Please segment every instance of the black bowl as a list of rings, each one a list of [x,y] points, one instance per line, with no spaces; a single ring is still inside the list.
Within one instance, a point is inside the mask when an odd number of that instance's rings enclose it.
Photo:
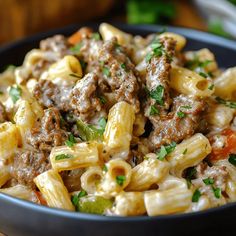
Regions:
[[[128,236],[133,235],[138,236],[149,235],[147,236],[190,235],[235,235],[235,228],[234,224],[236,215],[236,205],[234,203],[201,212],[153,217],[130,217],[126,218],[120,217],[110,217],[71,212],[41,206],[28,202],[0,194],[0,231],[10,236],[17,235],[27,236],[28,235],[47,235],[51,236],[58,235],[105,236]],[[172,27],[168,27],[168,31],[176,32],[185,36],[188,41],[186,49],[194,50],[204,48],[208,48],[213,51],[220,66],[227,68],[235,65],[236,49],[236,43],[232,41],[205,33],[193,30]],[[0,49],[0,69],[9,64],[19,65],[22,63],[25,53],[31,49],[38,46],[39,41],[44,38],[58,33],[69,35],[80,27],[80,25],[75,25],[41,34],[5,46]],[[158,26],[143,25],[139,26],[116,25],[123,30],[135,34],[146,35],[150,33],[161,31],[162,27]],[[96,29],[98,25],[91,25]]]

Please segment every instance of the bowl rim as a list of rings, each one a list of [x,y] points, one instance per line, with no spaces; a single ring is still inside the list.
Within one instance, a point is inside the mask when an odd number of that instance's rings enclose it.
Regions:
[[[148,221],[146,222],[154,221],[173,220],[190,218],[209,215],[226,210],[230,208],[235,207],[236,209],[236,202],[232,203],[228,203],[224,205],[217,207],[212,208],[205,210],[195,212],[181,213],[169,215],[151,216],[132,216],[128,217],[112,216],[107,216],[91,214],[76,212],[67,211],[62,209],[53,208],[42,205],[35,204],[35,203],[17,198],[1,193],[0,194],[0,201],[7,202],[19,207],[36,211],[39,213],[74,219],[95,221],[118,222],[131,222]],[[214,45],[234,50],[236,54],[236,43],[232,40],[228,39],[205,32],[197,30],[180,27],[169,26],[153,25],[141,24],[143,25],[126,25],[128,24],[109,22],[119,28],[125,31],[129,32],[130,30],[135,31],[160,32],[165,26],[171,32],[178,33],[190,39],[193,39],[201,42],[210,43]],[[0,55],[5,52],[9,50],[13,50],[25,44],[32,43],[55,34],[63,34],[67,35],[68,32],[72,32],[83,26],[87,26],[97,28],[100,23],[95,23],[91,22],[89,23],[79,24],[75,24],[60,28],[58,28],[26,37],[11,43],[2,45],[0,48]]]

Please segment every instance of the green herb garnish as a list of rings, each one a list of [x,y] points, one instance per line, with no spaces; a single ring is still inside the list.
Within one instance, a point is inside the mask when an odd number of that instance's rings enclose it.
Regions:
[[[175,141],[174,143],[173,141],[170,145],[164,146],[162,145],[159,152],[157,154],[157,159],[162,160],[164,160],[165,157],[175,149],[176,145]]]
[[[235,166],[236,166],[236,154],[230,154],[228,159],[229,163],[230,163]]]
[[[83,190],[81,190],[77,195],[73,195],[71,198],[72,204],[76,207],[76,211],[79,203],[80,198],[81,198],[87,195],[87,192]]]
[[[196,175],[197,172],[195,168],[193,167],[189,167],[191,168],[187,168],[185,173],[185,177],[187,182],[188,188],[190,188],[192,179],[194,179]]]
[[[151,105],[150,108],[150,110],[149,115],[153,116],[154,115],[158,115],[160,113],[158,109],[158,108],[155,107],[155,105]]]
[[[217,187],[217,188],[212,187],[213,193],[214,191],[214,196],[219,199],[221,196],[221,189]]]
[[[108,169],[106,165],[103,166],[103,171],[106,172],[108,171]]]
[[[105,97],[101,96],[98,96],[98,97],[100,101],[103,105],[106,104],[107,101]]]
[[[123,175],[118,175],[120,176],[116,176],[116,181],[118,185],[122,186],[126,180],[126,177]]]
[[[218,103],[221,104],[226,105],[224,106],[229,107],[235,109],[236,109],[236,102],[231,101],[227,101],[219,97],[217,97],[215,98]]]
[[[75,45],[75,46],[70,48],[70,51],[76,54],[79,54],[80,52],[81,47],[83,46],[82,43],[82,42],[79,43]]]
[[[145,60],[146,58],[146,62],[149,62],[153,56],[159,57],[163,55],[164,54],[166,54],[163,44],[160,43],[159,39],[155,39],[150,45],[150,48],[153,50],[147,54]]]
[[[188,109],[192,109],[192,106],[182,106],[179,108]]]
[[[182,154],[185,155],[186,154],[188,149],[186,148],[183,152]]]
[[[14,104],[15,103],[20,99],[20,98],[22,94],[22,90],[18,85],[15,87],[11,87],[9,91],[9,94]]]
[[[69,147],[73,147],[75,143],[76,144],[77,143],[75,138],[72,133],[71,133],[68,138],[69,139],[65,141],[65,144]]]
[[[121,66],[121,68],[125,70],[126,71],[127,71],[127,67],[125,63],[122,63]]]
[[[177,111],[177,115],[179,118],[183,118],[187,116],[186,115],[184,112],[180,111],[178,113]]]
[[[201,72],[198,73],[199,75],[205,78],[209,77],[208,76],[207,74],[201,71]]]
[[[101,39],[100,34],[96,32],[97,33],[93,33],[91,36],[92,39],[97,40],[97,41]]]
[[[149,92],[149,96],[155,100],[156,100],[156,101],[159,105],[163,105],[164,103],[163,99],[164,93],[164,87],[161,85],[159,85],[155,88],[157,89],[152,90]]]
[[[60,160],[73,158],[73,155],[67,154],[60,154],[56,156],[55,159],[56,160]]]
[[[206,185],[210,185],[214,184],[214,179],[210,178],[205,178],[207,179],[203,179],[203,181]]]
[[[103,67],[103,70],[102,71],[105,76],[109,77],[110,76],[110,72],[108,67]]]
[[[214,84],[211,84],[208,88],[209,90],[213,90],[214,86]]]
[[[201,196],[201,191],[200,193],[199,189],[196,189],[194,193],[193,194],[192,198],[192,202],[198,202]]]

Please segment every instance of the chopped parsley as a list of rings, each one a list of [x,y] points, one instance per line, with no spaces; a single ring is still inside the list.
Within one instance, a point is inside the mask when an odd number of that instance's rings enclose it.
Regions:
[[[235,109],[236,109],[236,102],[231,101],[227,101],[219,97],[217,97],[215,98],[218,103],[221,104],[226,105],[224,106],[229,107]]]
[[[160,43],[159,39],[155,39],[150,45],[150,48],[153,50],[147,54],[145,60],[146,58],[146,62],[149,62],[152,58],[154,56],[159,57],[163,55],[165,55],[170,59],[166,52],[163,44],[161,43]]]
[[[198,73],[198,74],[203,77],[206,78],[209,76],[205,73],[201,71]]]
[[[21,89],[18,85],[15,87],[12,86],[9,91],[9,94],[14,104],[15,103],[20,99],[20,98],[22,94],[22,90]]]
[[[185,65],[185,67],[186,67],[191,70],[196,70],[198,68],[204,68],[208,65],[214,61],[210,60],[200,61],[197,55],[195,53],[194,59],[192,60],[187,61]]]
[[[103,166],[103,171],[106,172],[108,171],[108,169],[106,165]]]
[[[80,52],[81,47],[83,46],[82,43],[82,42],[79,43],[75,45],[75,46],[70,48],[70,51],[76,54],[79,54]]]
[[[166,146],[162,145],[159,152],[157,154],[157,159],[162,160],[164,160],[165,157],[175,149],[176,145],[175,141],[174,143],[173,141],[171,144]]]
[[[230,154],[228,159],[229,163],[230,163],[235,166],[236,166],[236,154]]]
[[[158,109],[158,108],[155,107],[155,105],[151,105],[150,108],[150,110],[149,115],[153,116],[154,115],[158,115],[160,113]]]
[[[75,77],[81,79],[82,77],[75,74],[69,74],[70,76]]]
[[[107,123],[105,118],[103,117],[101,117],[98,122],[98,123],[100,127],[100,129],[102,133],[105,131],[106,123]]]
[[[214,184],[214,179],[210,178],[205,178],[207,179],[203,179],[203,181],[206,185],[210,185]]]
[[[194,193],[193,194],[192,198],[192,202],[198,202],[201,196],[201,191],[200,193],[199,189],[196,189]]]
[[[105,76],[109,77],[110,76],[110,72],[108,67],[103,67],[102,71]]]
[[[192,106],[185,105],[187,106],[182,106],[179,108],[186,109],[192,109]]]
[[[123,186],[124,182],[126,181],[126,177],[123,175],[118,175],[120,176],[116,176],[116,181],[118,185]]]
[[[60,160],[73,158],[73,155],[67,154],[60,154],[56,156],[55,159],[56,160]]]
[[[182,154],[185,155],[186,154],[188,149],[186,148],[183,152]]]
[[[209,90],[213,90],[214,86],[214,84],[211,84],[208,88]]]
[[[214,196],[219,199],[221,196],[221,189],[217,187],[217,188],[212,187],[213,193],[214,191]]]
[[[98,96],[98,97],[100,101],[103,105],[106,104],[107,101],[105,97],[101,96]]]
[[[97,40],[97,41],[101,39],[100,34],[96,32],[97,33],[93,33],[91,36],[92,39]]]
[[[73,195],[71,198],[72,203],[76,208],[77,209],[79,202],[80,198],[81,198],[87,195],[87,192],[83,190],[82,190],[77,194],[79,195]]]
[[[163,105],[164,103],[163,99],[164,93],[164,87],[161,85],[159,85],[155,88],[157,89],[152,90],[149,92],[149,96],[155,100],[156,100],[156,101],[159,105]]]
[[[187,168],[185,173],[185,177],[187,182],[188,188],[190,188],[192,179],[195,179],[197,171],[196,170],[194,167],[189,167],[191,168]]]
[[[125,63],[122,63],[121,66],[121,68],[125,70],[126,71],[127,71],[127,67]]]
[[[65,141],[65,144],[69,147],[73,147],[75,143],[77,143],[75,138],[72,133],[71,133],[68,138],[69,139]]]
[[[183,118],[186,117],[186,113],[182,112],[183,111],[179,111],[178,110],[177,115],[179,118]]]

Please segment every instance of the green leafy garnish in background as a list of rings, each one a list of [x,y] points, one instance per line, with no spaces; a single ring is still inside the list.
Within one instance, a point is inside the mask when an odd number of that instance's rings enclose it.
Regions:
[[[208,24],[208,31],[214,34],[228,38],[232,38],[232,37],[229,33],[224,30],[224,27],[221,20],[219,19],[213,19],[215,20],[211,20]]]
[[[173,2],[167,2],[163,0],[128,0],[127,3],[127,19],[128,23],[133,24],[139,24],[141,23],[146,24],[144,23],[149,24],[160,23],[160,22],[172,20],[175,16],[176,14],[176,10],[175,6]]]
[[[14,104],[15,103],[20,99],[20,98],[22,94],[22,92],[21,88],[17,85],[16,87],[12,86],[9,91],[9,94]]]

